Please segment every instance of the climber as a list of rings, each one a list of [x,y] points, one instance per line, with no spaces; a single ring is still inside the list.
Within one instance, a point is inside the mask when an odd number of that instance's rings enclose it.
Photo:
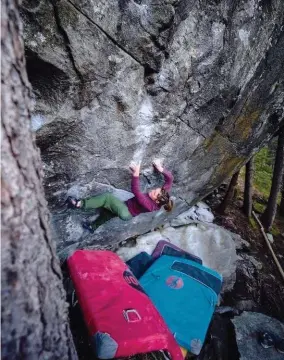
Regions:
[[[140,164],[134,164],[129,167],[132,172],[131,190],[134,196],[125,202],[123,202],[110,193],[106,193],[93,197],[82,199],[77,199],[71,196],[67,197],[67,202],[68,206],[74,209],[80,208],[85,210],[103,208],[99,217],[93,222],[86,221],[82,223],[82,227],[93,233],[98,227],[110,219],[116,216],[123,220],[128,220],[142,213],[155,211],[160,209],[163,205],[166,211],[172,211],[173,203],[168,192],[171,188],[173,180],[172,174],[168,171],[164,169],[160,161],[157,160],[153,162],[154,168],[164,176],[165,182],[162,188],[156,188],[146,193],[142,193],[140,190],[139,180],[140,170]]]

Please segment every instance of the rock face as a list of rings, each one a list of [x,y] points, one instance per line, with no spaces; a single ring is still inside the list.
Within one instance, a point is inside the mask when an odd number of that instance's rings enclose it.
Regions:
[[[35,109],[35,126],[42,126],[37,132],[37,138],[45,165],[47,195],[51,198],[55,191],[62,191],[59,195],[64,194],[71,184],[90,184],[90,190],[99,188],[101,184],[127,187],[129,178],[126,168],[132,158],[141,158],[148,167],[153,156],[164,157],[176,176],[176,191],[186,194],[192,191],[198,197],[216,186],[238,166],[278,128],[283,109],[283,32],[281,33],[284,5],[282,0],[259,1],[251,0],[245,2],[225,0],[196,2],[192,1],[113,0],[107,1],[92,0],[86,1],[44,1],[23,2],[22,14],[24,21],[27,68],[37,101]]]
[[[282,0],[250,0],[246,1],[220,0],[201,1],[183,0],[88,0],[32,1],[24,0],[22,6],[28,75],[33,86],[36,103],[31,124],[36,133],[44,164],[46,194],[52,212],[60,206],[70,188],[76,188],[82,197],[114,187],[129,190],[128,164],[132,160],[143,160],[144,170],[142,180],[144,189],[157,183],[150,170],[151,160],[155,157],[164,158],[175,177],[174,193],[192,203],[209,193],[216,187],[278,130],[283,114],[283,95],[284,37],[281,26],[284,16],[284,4]]]
[[[57,244],[58,254],[62,262],[76,249],[85,249],[83,248],[96,249],[109,248],[113,250],[120,243],[126,240],[148,232],[159,226],[164,224],[173,219],[183,211],[188,210],[188,206],[185,201],[177,200],[173,211],[169,214],[162,209],[155,212],[142,214],[127,221],[124,221],[118,218],[113,218],[101,226],[92,234],[82,228],[81,224],[84,218],[90,219],[90,213],[77,210],[64,211],[61,213],[55,213],[53,216],[53,234]]]
[[[266,331],[271,333],[275,336],[283,340],[284,334],[284,328],[283,324],[279,321],[275,319],[259,313],[249,312],[243,312],[241,316],[235,317],[232,321],[234,325],[236,334],[236,339],[238,348],[240,355],[240,360],[267,360],[265,359],[282,360],[284,355],[280,353],[273,347],[268,349],[264,349],[258,342],[258,333]]]

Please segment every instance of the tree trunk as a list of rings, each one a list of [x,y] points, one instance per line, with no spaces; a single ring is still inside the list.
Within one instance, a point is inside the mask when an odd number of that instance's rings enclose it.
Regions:
[[[253,157],[247,162],[246,167],[245,181],[244,198],[244,202],[243,207],[245,214],[249,217],[251,217],[252,209],[252,197],[253,187],[252,183],[253,179]]]
[[[283,174],[282,180],[282,184],[281,199],[279,210],[279,214],[283,216],[284,216],[284,176]]]
[[[283,170],[284,156],[284,126],[279,130],[278,143],[275,159],[274,169],[271,188],[267,206],[264,212],[261,217],[261,221],[265,229],[269,231],[270,230],[274,220],[277,208],[277,196],[280,190],[281,183],[282,179]]]
[[[2,139],[1,178],[1,201],[2,209],[1,218],[2,250],[1,254],[2,262],[2,359],[77,359],[77,357],[68,323],[67,306],[63,287],[61,270],[53,246],[48,227],[48,213],[41,180],[41,166],[39,153],[35,145],[33,135],[30,130],[30,88],[25,68],[24,49],[22,38],[22,28],[18,10],[18,2],[14,0],[2,0],[1,36],[2,64],[1,68],[2,84],[1,135]]]
[[[224,215],[226,211],[228,205],[232,200],[234,195],[234,191],[237,184],[239,174],[240,170],[233,175],[231,180],[226,194],[224,198],[222,203],[220,205],[217,210],[220,213],[218,214]]]

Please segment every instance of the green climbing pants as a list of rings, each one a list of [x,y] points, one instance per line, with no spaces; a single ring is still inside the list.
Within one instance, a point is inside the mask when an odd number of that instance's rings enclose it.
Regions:
[[[106,193],[93,197],[87,198],[83,200],[83,205],[82,207],[86,210],[92,209],[103,208],[102,212],[98,219],[96,219],[92,225],[93,228],[96,228],[113,217],[117,216],[123,220],[128,220],[132,218],[132,216],[129,211],[125,203],[118,199],[110,193]]]

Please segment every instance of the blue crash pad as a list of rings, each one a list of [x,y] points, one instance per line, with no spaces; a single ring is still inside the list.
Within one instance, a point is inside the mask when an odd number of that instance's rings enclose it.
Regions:
[[[193,261],[177,257],[164,255],[155,261],[140,279],[140,283],[163,317],[169,328],[174,335],[179,345],[187,349],[194,354],[198,355],[203,345],[206,335],[218,298],[222,284],[222,276],[215,271]]]
[[[141,252],[126,262],[126,263],[137,279],[138,279],[142,276],[152,263],[153,261],[152,256],[145,252]]]

